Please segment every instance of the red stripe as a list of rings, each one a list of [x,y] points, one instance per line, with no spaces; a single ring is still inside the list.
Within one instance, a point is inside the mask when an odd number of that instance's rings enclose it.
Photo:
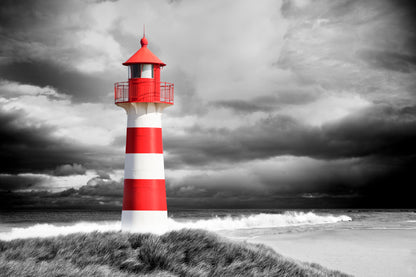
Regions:
[[[167,211],[165,185],[165,179],[125,179],[124,182],[123,209],[124,210],[158,210]]]
[[[162,132],[162,128],[127,128],[127,136],[126,149],[126,153],[158,153],[163,154]]]

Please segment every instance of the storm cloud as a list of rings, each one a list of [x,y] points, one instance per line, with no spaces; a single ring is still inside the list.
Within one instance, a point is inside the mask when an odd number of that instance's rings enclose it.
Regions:
[[[415,8],[411,1],[376,0],[370,1],[341,0],[337,1],[283,0],[265,1],[260,5],[247,1],[66,1],[3,1],[0,5],[0,191],[3,209],[22,207],[102,208],[119,209],[122,201],[122,180],[126,121],[125,112],[113,104],[113,83],[127,80],[127,70],[120,64],[139,48],[141,25],[145,23],[149,47],[167,66],[162,72],[162,81],[175,82],[175,105],[164,112],[163,133],[168,203],[169,207],[284,208],[415,207],[410,195],[412,173],[415,169],[416,109],[416,57]]]
[[[390,158],[412,155],[416,149],[413,142],[416,138],[416,118],[415,107],[405,107],[399,110],[388,106],[381,105],[366,109],[335,122],[325,124],[321,126],[308,126],[292,117],[274,116],[260,120],[251,125],[241,127],[231,131],[223,128],[214,129],[195,126],[189,128],[187,133],[191,133],[192,137],[179,136],[175,137],[170,137],[166,144],[169,154],[173,155],[171,166],[180,165],[179,160],[190,165],[195,163],[202,164],[216,163],[220,161],[225,162],[238,162],[254,159],[269,158],[282,155],[304,156],[321,159],[334,159],[376,156]]]
[[[110,179],[106,179],[95,176],[87,182],[87,184],[76,189],[71,188],[58,192],[54,192],[43,190],[14,191],[2,192],[1,197],[1,210],[32,209],[40,209],[44,208],[53,209],[89,209],[93,210],[108,209],[121,209],[123,189],[121,182]]]

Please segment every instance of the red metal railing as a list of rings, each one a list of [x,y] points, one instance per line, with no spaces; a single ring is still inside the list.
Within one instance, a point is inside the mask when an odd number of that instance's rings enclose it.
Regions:
[[[143,81],[144,82],[137,82],[133,83],[133,81],[129,87],[129,82],[121,82],[115,83],[114,87],[115,91],[115,103],[130,102],[147,102],[160,103],[173,104],[174,96],[174,84],[165,82],[156,83]]]
[[[129,89],[128,82],[118,82],[114,84],[115,94],[115,103],[124,102],[128,102],[129,98],[128,87]]]

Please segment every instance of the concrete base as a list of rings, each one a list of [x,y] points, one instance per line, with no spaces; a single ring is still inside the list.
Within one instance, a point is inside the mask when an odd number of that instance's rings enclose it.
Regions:
[[[168,224],[167,220],[168,216],[167,215],[167,211],[142,211],[122,210],[122,216],[121,225],[122,231],[142,233],[148,232],[157,233],[163,233],[167,228],[167,224]]]

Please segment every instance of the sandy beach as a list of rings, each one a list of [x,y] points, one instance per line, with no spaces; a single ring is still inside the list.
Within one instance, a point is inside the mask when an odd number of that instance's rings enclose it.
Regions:
[[[273,248],[277,253],[303,261],[311,262],[315,262],[332,269],[336,269],[355,276],[360,277],[382,276],[389,277],[395,276],[410,277],[416,276],[416,230],[390,229],[362,229],[360,230],[320,230],[308,232],[277,234],[267,234],[264,236],[257,236],[247,239],[248,242],[259,243],[265,244]]]

